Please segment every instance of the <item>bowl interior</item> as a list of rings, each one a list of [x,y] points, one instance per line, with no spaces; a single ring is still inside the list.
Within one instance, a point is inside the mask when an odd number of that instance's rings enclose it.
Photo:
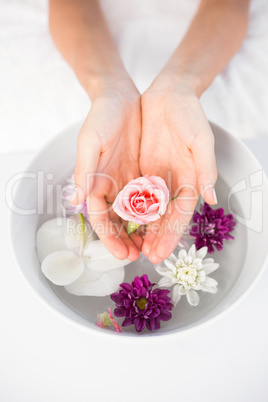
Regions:
[[[219,282],[217,295],[201,292],[199,307],[191,307],[183,297],[179,303],[172,311],[173,319],[162,323],[160,331],[150,332],[145,330],[138,336],[147,337],[180,332],[201,324],[220,314],[244,295],[260,273],[265,263],[267,253],[268,221],[267,212],[263,207],[268,200],[268,183],[259,163],[247,148],[239,141],[211,122],[216,142],[216,153],[219,176],[216,187],[219,206],[234,214],[237,221],[234,233],[235,241],[227,241],[223,251],[214,253],[213,258],[220,263],[220,268],[210,275]],[[95,325],[97,313],[103,312],[109,306],[113,308],[114,304],[109,297],[80,297],[69,294],[64,288],[51,284],[41,272],[35,249],[35,239],[36,231],[43,222],[56,216],[61,210],[60,199],[61,187],[70,175],[75,164],[76,144],[76,137],[81,125],[77,123],[60,134],[41,151],[28,168],[26,176],[14,185],[15,194],[13,199],[16,210],[11,213],[11,240],[17,261],[26,279],[39,296],[60,313],[90,329],[116,335],[113,331],[104,331]],[[158,282],[160,276],[148,260],[141,256],[138,261],[131,263],[126,268],[125,281],[131,282],[135,275],[147,274],[152,282]],[[137,336],[137,334],[132,326],[124,329],[121,335],[128,337]]]

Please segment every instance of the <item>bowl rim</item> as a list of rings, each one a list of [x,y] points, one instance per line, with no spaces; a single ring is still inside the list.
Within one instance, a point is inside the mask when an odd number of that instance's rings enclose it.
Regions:
[[[96,328],[89,326],[70,317],[55,307],[33,287],[27,276],[21,268],[15,250],[15,246],[13,240],[14,236],[12,230],[15,213],[8,209],[9,216],[8,220],[9,234],[9,241],[11,245],[12,257],[19,273],[31,291],[38,299],[45,306],[57,316],[63,318],[64,321],[79,329],[90,333],[95,336],[100,336],[107,340],[108,339],[123,342],[158,342],[164,339],[180,337],[185,336],[208,326],[220,319],[237,307],[252,291],[255,287],[263,274],[268,264],[268,250],[265,258],[257,274],[254,279],[245,291],[234,301],[217,314],[193,325],[190,324],[180,328],[179,330],[174,329],[164,333],[152,332],[144,333],[141,335],[134,333],[118,333],[114,331],[102,330],[96,326]],[[56,137],[60,137],[68,130],[77,129],[82,126],[83,121],[79,120],[63,129],[59,132],[43,146],[39,149],[26,167],[25,171],[30,171],[32,166],[38,161],[39,153],[45,153],[52,145]],[[267,175],[256,157],[244,143],[240,138],[234,136],[218,125],[208,120],[213,132],[213,128],[222,132],[242,147],[251,157],[263,172],[263,180],[268,183]],[[15,198],[19,189],[18,187],[15,191]],[[67,307],[65,303],[60,301]],[[78,316],[80,315],[72,311]],[[81,318],[86,321],[82,316]]]

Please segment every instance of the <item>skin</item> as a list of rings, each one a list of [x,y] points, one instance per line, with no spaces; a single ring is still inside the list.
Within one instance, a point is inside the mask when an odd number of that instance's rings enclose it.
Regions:
[[[97,0],[50,0],[50,27],[51,33],[60,51],[73,69],[92,102],[90,111],[78,136],[75,174],[76,192],[71,203],[78,204],[87,198],[91,224],[107,248],[118,258],[136,260],[141,249],[153,263],[158,263],[169,256],[177,244],[194,210],[199,194],[211,205],[217,202],[213,191],[217,177],[217,171],[214,150],[214,137],[198,99],[239,49],[247,31],[249,0],[203,0],[185,36],[166,65],[145,93],[141,96],[124,68],[115,45],[107,27]],[[169,186],[171,196],[179,196],[169,203],[165,216],[146,227],[145,237],[135,233],[128,237],[122,223],[106,201],[113,202],[118,192],[131,180],[145,174],[161,176]]]

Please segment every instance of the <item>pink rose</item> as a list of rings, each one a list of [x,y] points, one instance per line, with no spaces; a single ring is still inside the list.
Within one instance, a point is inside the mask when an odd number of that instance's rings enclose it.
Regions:
[[[158,219],[165,213],[167,205],[169,201],[169,191],[164,180],[157,176],[151,176],[145,175],[129,182],[118,194],[113,204],[114,211],[123,219],[138,225],[146,224],[150,222]]]

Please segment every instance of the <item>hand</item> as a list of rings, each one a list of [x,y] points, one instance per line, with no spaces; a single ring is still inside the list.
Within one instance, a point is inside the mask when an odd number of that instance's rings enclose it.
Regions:
[[[140,166],[142,175],[148,174],[161,176],[171,188],[170,197],[179,196],[169,203],[166,213],[157,223],[153,222],[147,227],[142,249],[143,253],[148,256],[151,262],[158,263],[169,256],[173,251],[190,220],[200,192],[206,202],[213,204],[217,203],[214,187],[217,177],[217,173],[214,149],[214,136],[197,97],[193,91],[185,84],[175,84],[167,78],[162,79],[160,75],[142,97],[142,137],[140,155]]]
[[[140,96],[133,83],[125,80],[117,84],[110,84],[93,100],[91,108],[78,136],[77,149],[77,158],[75,170],[75,176],[76,192],[71,202],[77,205],[87,199],[89,217],[92,227],[109,251],[117,258],[135,260],[139,258],[139,250],[142,244],[142,238],[136,233],[129,237],[118,217],[114,212],[111,205],[119,191],[131,180],[140,176],[139,161],[139,152],[141,131]]]

